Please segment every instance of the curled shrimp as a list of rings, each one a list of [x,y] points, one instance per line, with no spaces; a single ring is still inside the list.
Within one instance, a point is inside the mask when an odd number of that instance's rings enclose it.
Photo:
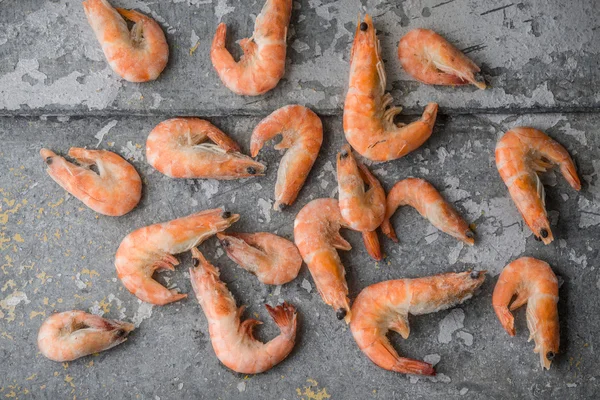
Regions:
[[[474,233],[469,226],[456,211],[440,194],[430,183],[423,179],[415,178],[408,178],[396,183],[387,196],[386,216],[381,226],[382,232],[394,241],[399,242],[393,227],[391,224],[390,219],[399,206],[409,205],[415,208],[422,216],[426,218],[438,229],[460,240],[469,245],[474,245]]]
[[[48,166],[47,172],[55,182],[94,211],[104,215],[113,216],[121,216],[132,210],[139,202],[141,197],[142,183],[140,176],[132,165],[115,153],[104,150],[90,150],[72,147],[67,154],[81,165],[76,165],[67,161],[62,157],[45,148],[41,149],[40,154]],[[93,164],[98,168],[98,174],[90,169]]]
[[[254,129],[251,139],[251,155],[255,158],[266,142],[281,134],[283,140],[273,147],[278,150],[288,149],[280,161],[275,188],[275,202],[273,208],[277,210],[282,210],[287,206],[293,204],[307,177],[318,155],[323,139],[323,129],[321,119],[308,108],[298,105],[288,105],[277,110],[261,121]]]
[[[480,74],[480,68],[459,50],[445,39],[434,31],[425,29],[413,29],[403,36],[399,43],[398,54],[403,69],[410,75],[421,82],[434,85],[462,85],[471,83],[480,89],[485,89],[486,85]]]
[[[274,285],[281,285],[289,282],[296,278],[302,264],[302,259],[296,246],[288,240],[276,235],[265,232],[257,233],[218,233],[217,236],[228,256],[242,268],[256,275],[262,283]]]
[[[386,84],[386,75],[380,53],[380,44],[370,16],[366,15],[364,20],[357,28],[351,54],[349,86],[345,101],[343,115],[343,127],[347,141],[360,155],[374,161],[386,161],[400,158],[421,146],[431,136],[437,114],[438,107],[437,103],[429,103],[426,107],[421,119],[407,125],[394,123],[394,117],[401,112],[402,107],[390,107],[393,101],[392,95],[385,92]]]
[[[559,165],[562,174],[569,184],[576,190],[580,190],[581,186],[574,162],[565,148],[541,131],[526,127],[521,127],[508,130],[497,143],[495,151],[496,166],[514,202],[526,223],[532,231],[536,239],[548,244],[554,240],[545,208],[545,197],[544,188],[538,174],[552,168],[553,164]]]
[[[337,175],[339,191],[339,206],[341,214],[348,226],[353,229],[362,232],[364,243],[369,254],[376,260],[381,260],[382,256],[379,241],[376,230],[381,224],[385,216],[386,204],[386,197],[385,192],[378,180],[368,169],[364,164],[357,162],[353,155],[349,145],[344,145],[337,156]],[[369,186],[369,190],[365,190],[365,184]]]
[[[164,69],[168,62],[169,50],[164,33],[159,25],[151,18],[136,11],[119,8],[115,9],[105,0],[84,0],[83,5],[86,16],[97,38],[101,45],[106,58],[113,71],[126,80],[132,82],[143,82],[155,80]],[[125,19],[135,22],[130,33]]]
[[[218,26],[213,40],[210,54],[213,66],[225,86],[236,94],[251,96],[261,95],[274,88],[285,73],[286,47],[287,31],[290,19],[292,6],[292,0],[266,0],[261,12],[256,18],[254,30],[252,37],[240,40],[239,44],[245,54],[236,62],[225,46],[227,26],[222,22]]]
[[[475,290],[481,286],[485,279],[485,271],[468,271],[460,273],[449,273],[415,279],[403,279],[380,282],[367,287],[360,292],[352,307],[353,316],[350,326],[354,339],[363,353],[378,366],[387,370],[408,374],[435,375],[433,367],[428,363],[399,356],[386,336],[389,330],[399,333],[405,339],[409,338],[410,329],[407,314],[421,315],[435,312],[453,307],[472,297]]]
[[[46,357],[57,362],[71,361],[84,356],[110,349],[126,341],[128,334],[135,329],[134,324],[115,320],[110,320],[81,311],[74,310],[53,314],[44,321],[39,330],[37,341],[39,350]]]
[[[527,303],[527,323],[530,333],[529,340],[534,339],[535,345],[534,352],[540,354],[540,363],[543,369],[549,369],[552,361],[559,350],[559,322],[557,305],[558,299],[558,281],[553,271],[547,263],[531,257],[523,257],[508,264],[501,273],[494,289],[492,300],[494,310],[503,327],[510,336],[515,336],[514,318],[511,312]],[[514,301],[510,304],[515,295]]]
[[[222,131],[207,121],[196,118],[174,118],[159,123],[148,136],[146,144],[146,155],[148,163],[165,175],[174,178],[192,178],[235,179],[262,175],[266,167],[262,164],[241,153],[238,145]],[[205,143],[207,139],[211,140],[217,144]]]
[[[297,325],[297,313],[295,307],[287,303],[273,307],[266,305],[267,310],[281,331],[279,335],[267,343],[263,343],[255,339],[253,335],[254,326],[263,323],[254,319],[240,320],[245,307],[237,308],[235,299],[224,283],[219,278],[219,270],[210,264],[196,248],[192,248],[194,268],[190,268],[190,275],[192,286],[198,301],[208,321],[211,342],[217,358],[227,367],[237,372],[247,374],[255,374],[267,371],[285,359],[294,348]]]
[[[351,250],[351,246],[339,233],[340,228],[346,226],[338,206],[338,201],[334,199],[316,199],[309,203],[300,210],[294,222],[294,239],[302,257],[309,269],[318,290],[324,302],[333,307],[339,320],[344,319],[348,324],[351,319],[350,301],[348,297],[348,288],[345,276],[345,270],[336,249],[345,250]]]
[[[239,219],[239,215],[228,212],[220,208],[200,212],[167,222],[155,224],[138,229],[132,232],[123,239],[116,253],[115,260],[115,265],[119,279],[129,291],[143,301],[158,305],[164,305],[185,298],[186,294],[179,293],[174,289],[169,290],[152,278],[153,273],[159,269],[173,270],[180,262],[172,255],[188,251],[216,233],[226,229]]]

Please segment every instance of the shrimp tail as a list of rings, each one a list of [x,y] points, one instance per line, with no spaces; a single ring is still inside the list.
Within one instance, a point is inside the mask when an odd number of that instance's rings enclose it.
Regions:
[[[366,250],[371,257],[379,262],[383,258],[378,237],[377,232],[375,231],[371,231],[369,232],[363,232],[362,235]]]
[[[376,364],[385,369],[401,373],[422,375],[435,376],[436,372],[431,364],[425,362],[407,358],[400,357],[396,351],[385,336],[375,341],[368,350],[368,353],[377,355],[376,359],[372,359]]]
[[[399,241],[396,234],[394,229],[388,217],[382,223],[380,227],[382,231],[388,238],[397,243],[399,242]]]
[[[515,336],[516,333],[514,325],[514,318],[510,311],[505,307],[494,307],[497,316],[502,325],[507,333],[511,336]]]
[[[278,326],[283,334],[291,334],[295,333],[296,329],[297,321],[297,313],[296,308],[292,305],[286,302],[280,305],[275,307],[265,304],[267,310],[274,321]]]

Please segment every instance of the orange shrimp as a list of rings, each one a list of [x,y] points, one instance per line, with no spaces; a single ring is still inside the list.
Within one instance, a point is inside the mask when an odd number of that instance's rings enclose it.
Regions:
[[[153,273],[159,269],[173,270],[180,262],[172,255],[185,252],[196,246],[211,236],[226,229],[239,219],[239,215],[218,208],[200,212],[164,223],[155,224],[138,229],[132,232],[123,239],[116,253],[115,260],[115,265],[119,279],[129,291],[143,301],[158,305],[164,305],[187,297],[187,295],[179,293],[174,289],[169,290],[152,278]]]
[[[399,333],[405,339],[409,338],[410,329],[408,321],[408,314],[421,315],[435,312],[453,307],[472,297],[475,290],[481,286],[485,279],[485,271],[468,271],[460,273],[449,273],[415,279],[403,279],[380,282],[367,287],[360,292],[352,307],[353,316],[350,326],[354,339],[363,353],[378,366],[387,370],[408,374],[435,375],[433,367],[428,363],[399,356],[386,337],[389,330]]]
[[[139,202],[141,198],[142,184],[140,176],[132,165],[115,153],[103,150],[90,150],[72,147],[69,151],[68,155],[77,161],[80,165],[73,164],[49,150],[44,148],[40,150],[40,154],[48,166],[47,171],[51,178],[64,189],[94,211],[104,215],[113,216],[121,216],[131,211]],[[90,169],[93,164],[98,168],[98,174]]]
[[[337,172],[339,192],[339,206],[342,216],[349,227],[362,233],[364,243],[369,254],[376,260],[382,260],[382,255],[376,230],[384,220],[386,208],[386,197],[385,192],[378,180],[368,169],[364,164],[357,162],[353,155],[349,145],[344,145],[337,156]],[[369,189],[365,191],[365,184],[369,185]]]
[[[527,303],[527,323],[530,333],[529,340],[534,339],[536,345],[533,352],[540,354],[540,363],[543,369],[549,369],[552,361],[558,352],[560,339],[558,311],[557,306],[558,298],[558,280],[550,267],[546,262],[530,257],[523,257],[512,262],[505,267],[499,277],[493,293],[492,301],[494,310],[503,327],[510,336],[515,336],[514,318],[511,312]],[[510,306],[510,312],[508,307],[515,294],[516,297]]]
[[[294,348],[297,325],[297,313],[295,307],[287,303],[274,307],[265,304],[267,310],[281,331],[279,335],[267,343],[263,343],[255,339],[253,335],[253,327],[262,323],[254,319],[240,320],[245,307],[237,308],[235,299],[224,283],[219,278],[219,270],[209,263],[196,248],[192,248],[194,268],[190,268],[190,275],[192,286],[198,301],[208,321],[210,338],[216,356],[227,367],[237,372],[247,374],[255,374],[267,371],[285,359]]]
[[[345,250],[351,250],[351,246],[339,233],[340,228],[346,226],[339,209],[338,201],[334,199],[316,199],[309,203],[300,210],[294,222],[294,239],[302,257],[309,269],[318,290],[325,303],[333,307],[336,311],[336,316],[339,320],[344,319],[348,324],[351,319],[350,301],[348,297],[348,288],[345,276],[345,270],[336,249]]]
[[[265,232],[257,233],[218,233],[217,236],[220,242],[225,249],[228,257],[244,269],[256,275],[262,283],[274,285],[281,285],[289,282],[296,278],[302,264],[302,259],[296,246],[288,240],[276,235]]]
[[[438,107],[437,103],[429,103],[426,107],[421,119],[408,125],[394,123],[394,117],[402,111],[401,107],[389,107],[393,101],[392,95],[385,92],[386,84],[386,75],[380,53],[380,44],[370,16],[366,15],[364,20],[357,28],[351,54],[349,86],[344,106],[343,119],[343,127],[347,141],[362,156],[374,161],[386,161],[400,158],[421,146],[431,136],[437,114]]]
[[[562,174],[570,185],[576,190],[580,190],[581,186],[574,162],[565,148],[541,131],[533,128],[521,127],[507,131],[497,143],[495,153],[497,169],[521,215],[535,236],[536,240],[541,240],[546,244],[553,242],[553,236],[545,207],[545,199],[544,188],[538,174],[552,168],[553,164],[559,165]]]
[[[107,350],[120,344],[127,340],[127,335],[135,329],[134,324],[115,320],[110,320],[81,311],[75,310],[52,314],[44,321],[39,330],[37,341],[40,352],[46,357],[54,361],[62,362],[74,360],[84,356]]]
[[[239,44],[245,54],[236,62],[225,46],[227,26],[221,22],[217,28],[213,41],[210,54],[213,66],[225,86],[235,93],[240,95],[255,96],[263,94],[274,88],[285,73],[287,31],[290,19],[292,6],[292,0],[266,0],[261,12],[256,18],[254,31],[252,37],[240,40]]]
[[[288,149],[280,161],[275,188],[275,202],[273,208],[277,210],[282,210],[287,206],[292,205],[296,199],[318,155],[323,139],[323,129],[321,119],[308,108],[298,105],[288,105],[277,110],[261,121],[253,131],[251,139],[251,155],[255,158],[266,142],[281,134],[283,140],[273,147],[278,150]]]
[[[426,218],[438,229],[460,240],[469,245],[474,245],[474,233],[467,224],[448,202],[446,202],[440,194],[430,183],[423,179],[415,178],[408,178],[396,183],[387,196],[386,216],[381,226],[382,232],[394,241],[399,242],[393,227],[391,224],[390,219],[399,206],[409,205],[415,208],[422,216]]]
[[[143,82],[155,80],[167,65],[169,54],[169,48],[164,34],[159,24],[151,18],[136,11],[119,8],[115,9],[105,0],[84,0],[83,5],[86,16],[102,48],[106,58],[113,71],[126,80],[132,82]],[[135,23],[130,33],[124,18]]]
[[[146,155],[148,163],[165,175],[174,178],[209,178],[225,180],[242,178],[263,175],[266,167],[262,164],[241,153],[238,145],[222,131],[207,121],[196,118],[174,118],[159,123],[148,136],[146,144]],[[217,144],[204,143],[208,138]]]
[[[462,85],[471,83],[480,89],[485,89],[486,85],[480,73],[480,68],[460,51],[445,39],[434,31],[425,29],[413,29],[403,36],[399,43],[398,50],[398,56],[404,70],[410,75],[421,82],[434,85]]]

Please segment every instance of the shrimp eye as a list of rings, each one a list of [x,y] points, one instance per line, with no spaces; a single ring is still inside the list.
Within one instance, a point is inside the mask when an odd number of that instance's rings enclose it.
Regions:
[[[347,313],[347,311],[345,309],[341,308],[336,311],[336,316],[338,320],[340,320],[344,319]]]
[[[226,219],[231,217],[231,212],[227,211],[226,211],[222,213],[222,218]]]
[[[534,239],[539,242],[541,241],[541,238],[537,237],[539,236],[534,235]]]
[[[349,153],[347,152],[349,151],[343,150],[340,154],[340,158],[342,158],[342,159],[347,157]]]
[[[471,230],[467,230],[465,233],[465,236],[468,238],[474,238],[474,234]]]
[[[362,31],[366,31],[368,28],[368,24],[366,22],[362,22],[360,25],[360,30]]]
[[[247,170],[248,173],[252,175],[256,174],[256,169],[253,167],[248,167]]]
[[[289,205],[284,203],[280,203],[278,207],[280,211],[282,211],[288,207]]]
[[[194,267],[197,267],[199,264],[199,260],[195,258],[192,261]]]
[[[46,164],[50,165],[50,163],[51,165],[53,161],[52,157],[47,157],[45,160]]]
[[[541,234],[542,238],[547,238],[549,234],[548,230],[544,228],[543,227],[540,231],[540,236]]]
[[[127,331],[123,329],[118,329],[120,330],[116,331],[116,336],[119,337],[123,337],[127,335]]]
[[[478,279],[480,274],[479,271],[473,270],[472,272],[471,270],[470,277],[473,279]]]
[[[555,356],[555,353],[551,351],[549,351],[548,353],[547,351],[546,358],[549,360],[553,360]]]
[[[230,242],[229,241],[225,239],[226,240],[224,240],[221,242],[224,247],[226,247],[230,246]]]

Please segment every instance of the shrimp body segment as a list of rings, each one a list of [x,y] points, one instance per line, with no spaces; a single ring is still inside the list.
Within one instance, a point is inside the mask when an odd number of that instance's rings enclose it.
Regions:
[[[481,69],[459,50],[440,35],[431,30],[423,29],[413,29],[403,36],[399,43],[398,56],[404,70],[410,75],[421,82],[434,85],[462,85],[471,83],[480,89],[485,89],[486,85],[479,73]]]
[[[437,114],[438,107],[437,103],[429,103],[426,107],[421,119],[407,125],[394,123],[394,117],[402,111],[401,107],[390,107],[393,101],[392,95],[385,92],[386,84],[386,75],[380,53],[380,44],[370,16],[366,15],[364,20],[357,28],[351,54],[349,86],[344,106],[343,119],[343,127],[346,138],[352,147],[362,156],[374,161],[388,161],[402,157],[421,146],[431,136]]]
[[[391,239],[397,242],[398,240],[392,225],[390,219],[399,206],[409,205],[415,208],[422,216],[426,218],[438,229],[460,240],[469,245],[474,245],[474,234],[468,225],[456,211],[441,195],[430,183],[423,179],[415,178],[408,178],[396,183],[387,196],[386,216],[384,221],[381,226],[382,231]]]
[[[543,369],[549,369],[553,359],[558,352],[560,339],[558,311],[557,306],[558,298],[558,281],[553,271],[547,263],[531,257],[523,257],[508,264],[501,273],[494,289],[492,300],[494,310],[503,327],[510,336],[515,336],[514,318],[511,312],[527,303],[527,323],[530,333],[529,340],[534,339],[535,345],[534,352],[540,354],[540,363]],[[512,303],[513,296],[517,296]]]
[[[84,11],[97,39],[100,43],[106,58],[111,68],[124,79],[131,82],[143,82],[155,80],[164,69],[168,62],[169,50],[165,36],[159,24],[151,18],[136,11],[119,8],[115,9],[105,0],[85,0],[83,3]],[[125,18],[135,23],[130,33]]]
[[[266,0],[261,12],[256,18],[254,31],[252,37],[243,39],[239,43],[244,53],[237,63],[225,46],[227,26],[222,22],[218,26],[212,44],[210,55],[213,66],[225,86],[238,95],[255,96],[263,94],[274,88],[285,73],[287,31],[290,19],[292,6],[292,0]]]
[[[297,216],[294,222],[294,239],[302,257],[309,269],[318,290],[325,303],[333,307],[336,312],[336,317],[349,323],[351,318],[350,301],[348,297],[348,288],[345,276],[345,270],[336,249],[351,250],[351,245],[339,234],[340,228],[346,226],[339,209],[338,201],[334,199],[316,199],[304,206]]]
[[[261,121],[253,131],[251,139],[251,155],[255,158],[266,142],[281,134],[282,140],[273,147],[277,150],[288,149],[280,161],[275,188],[275,202],[273,208],[278,211],[294,203],[318,155],[323,139],[323,129],[321,119],[308,108],[298,105],[288,105],[277,110]]]
[[[377,179],[364,164],[357,162],[349,145],[344,145],[337,156],[337,173],[339,193],[339,206],[341,214],[348,227],[363,233],[363,238],[368,252],[375,260],[380,260],[382,256],[376,230],[384,220],[386,207],[386,196],[383,188]],[[369,186],[368,190],[365,189],[365,184]]]
[[[253,335],[253,327],[262,323],[254,319],[248,319],[242,322],[241,317],[244,310],[244,306],[237,308],[235,299],[226,286],[219,278],[219,270],[211,265],[197,249],[193,247],[194,267],[190,269],[191,282],[198,301],[208,321],[209,331],[212,345],[218,359],[227,367],[237,372],[247,374],[255,374],[267,371],[285,359],[294,348],[297,325],[297,313],[295,307],[287,303],[274,307],[265,304],[267,310],[281,331],[279,335],[267,343],[263,343],[255,339]]]
[[[409,374],[436,375],[433,367],[428,363],[399,356],[386,337],[389,330],[399,333],[404,339],[408,338],[410,331],[407,314],[420,315],[431,313],[450,308],[463,302],[472,297],[475,290],[481,286],[485,278],[485,271],[470,271],[459,273],[450,273],[415,279],[405,279],[385,281],[367,287],[360,292],[352,307],[353,316],[350,326],[353,336],[361,351],[378,366],[387,370]]]
[[[132,165],[115,153],[104,150],[89,150],[81,148],[70,148],[68,155],[77,161],[81,165],[76,165],[51,151],[43,148],[40,153],[47,165],[47,171],[51,178],[64,189],[94,211],[104,215],[113,216],[121,216],[132,210],[140,201],[142,189],[142,182],[140,176]],[[89,168],[94,165],[98,168],[98,174]]]
[[[172,270],[180,263],[173,255],[188,251],[216,233],[226,229],[239,219],[239,215],[230,213],[220,208],[200,212],[164,223],[156,224],[137,229],[125,237],[118,248],[115,258],[115,265],[119,279],[129,291],[143,301],[158,305],[164,305],[184,298],[188,295],[179,293],[174,289],[169,290],[152,278],[153,273],[160,269]]]
[[[110,320],[81,311],[67,311],[50,315],[43,323],[38,333],[37,341],[40,352],[49,359],[60,362],[71,361],[84,356],[110,349],[126,341],[129,333],[135,329],[134,324],[115,320]]]
[[[541,240],[546,244],[553,242],[553,236],[545,207],[545,201],[544,188],[538,174],[552,168],[554,164],[559,165],[561,173],[570,185],[576,190],[580,190],[581,186],[574,162],[565,148],[541,131],[531,128],[522,127],[509,130],[497,143],[495,151],[496,165],[500,175],[508,189],[514,202],[526,223],[532,231],[537,240]]]
[[[159,123],[148,136],[146,144],[146,155],[148,163],[165,175],[174,178],[209,178],[225,180],[243,178],[262,175],[266,167],[262,164],[241,153],[238,145],[222,131],[207,121],[196,118],[174,118]],[[204,142],[208,139],[212,140],[215,144]]]
[[[230,259],[231,259],[244,269],[256,275],[262,283],[274,285],[281,285],[289,282],[296,278],[302,264],[302,258],[296,246],[288,240],[276,235],[265,232],[257,233],[218,233],[217,236]]]

